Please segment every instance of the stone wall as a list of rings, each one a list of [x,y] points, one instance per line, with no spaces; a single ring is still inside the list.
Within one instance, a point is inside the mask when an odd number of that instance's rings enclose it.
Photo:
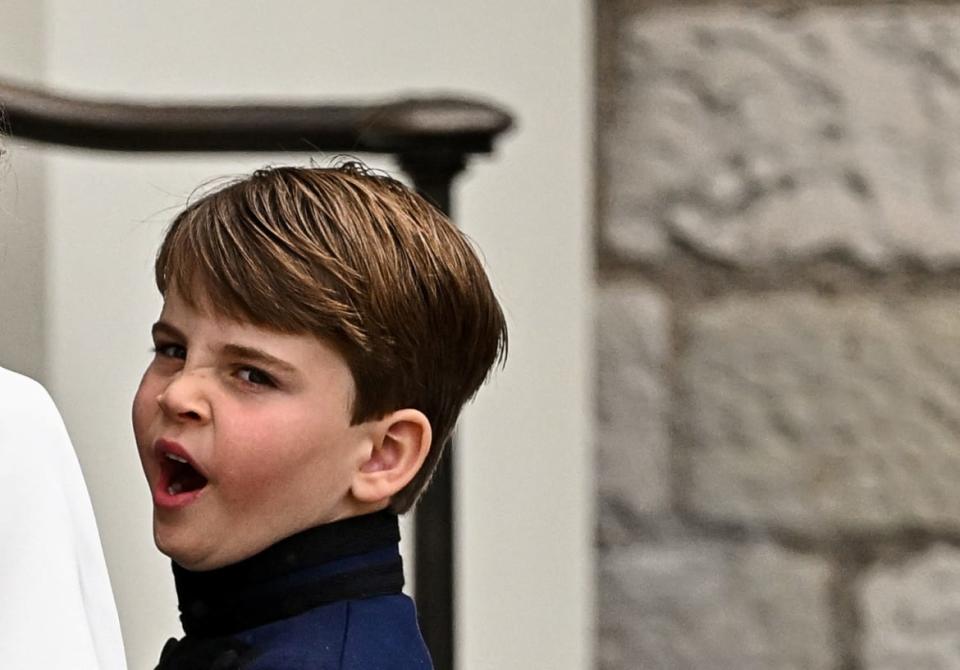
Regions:
[[[677,2],[598,0],[598,419],[599,667],[603,670],[960,670],[960,6],[949,3]]]

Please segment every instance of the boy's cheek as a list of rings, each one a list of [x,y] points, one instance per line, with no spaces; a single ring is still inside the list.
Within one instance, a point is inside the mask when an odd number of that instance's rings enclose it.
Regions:
[[[153,393],[148,383],[145,375],[134,397],[132,405],[132,421],[136,440],[138,445],[142,445],[142,441],[146,438],[145,432],[157,410],[156,405],[156,394]]]

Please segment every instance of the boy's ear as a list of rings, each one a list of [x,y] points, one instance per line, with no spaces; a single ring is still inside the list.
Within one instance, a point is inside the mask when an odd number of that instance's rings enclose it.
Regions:
[[[350,492],[358,501],[371,504],[386,502],[410,482],[422,466],[431,447],[432,433],[429,421],[423,413],[414,409],[402,409],[393,412],[379,420],[372,449],[367,459],[354,474]]]

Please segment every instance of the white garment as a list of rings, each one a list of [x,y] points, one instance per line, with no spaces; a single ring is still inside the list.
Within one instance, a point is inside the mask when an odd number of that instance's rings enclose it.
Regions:
[[[78,461],[60,415],[46,391],[39,384],[23,376],[0,368],[0,668],[7,670],[124,670],[125,662],[119,623],[93,512]]]

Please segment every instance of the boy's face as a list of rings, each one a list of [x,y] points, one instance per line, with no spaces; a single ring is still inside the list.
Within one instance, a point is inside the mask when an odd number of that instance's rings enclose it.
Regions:
[[[207,570],[239,561],[300,530],[363,512],[350,494],[351,479],[372,449],[370,423],[350,426],[350,411],[354,390],[353,377],[342,355],[314,336],[282,334],[219,316],[208,309],[192,309],[172,286],[168,291],[160,318],[152,330],[157,353],[145,372],[133,403],[133,422],[139,456],[154,499],[154,536],[159,549],[188,569]]]

